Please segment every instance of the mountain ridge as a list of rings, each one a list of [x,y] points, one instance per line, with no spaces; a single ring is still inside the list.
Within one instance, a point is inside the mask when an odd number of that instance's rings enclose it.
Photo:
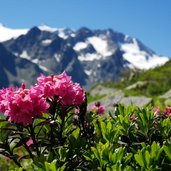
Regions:
[[[154,51],[147,47],[137,39],[112,30],[113,29],[99,30],[93,30],[83,27],[75,31],[67,28],[52,28],[48,26],[36,26],[27,30],[26,33],[14,38],[1,42],[6,50],[18,59],[24,59],[30,62],[30,66],[36,66],[41,70],[38,70],[47,74],[59,74],[65,70],[73,77],[73,80],[78,82],[85,87],[89,87],[97,82],[112,81],[119,81],[123,72],[127,70],[134,69],[146,70],[166,63],[170,59],[167,57],[162,57],[156,54]],[[31,81],[31,82],[35,82],[35,78]],[[26,82],[28,81],[23,78]]]

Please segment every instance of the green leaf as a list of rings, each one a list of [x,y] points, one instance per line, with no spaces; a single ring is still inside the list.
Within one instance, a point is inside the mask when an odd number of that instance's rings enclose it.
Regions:
[[[73,137],[76,139],[79,137],[79,129],[78,128],[76,129],[72,132]]]
[[[66,162],[65,164],[61,166],[61,167],[56,170],[57,171],[65,171],[66,169]]]
[[[153,160],[158,161],[163,150],[163,146],[162,149],[159,144],[154,141],[151,146],[151,154],[150,154],[152,159],[155,159]]]
[[[91,153],[85,153],[87,154],[83,155],[86,160],[88,161],[92,161],[92,157]]]
[[[54,162],[51,162],[49,167],[50,171],[56,171],[57,170],[56,167],[56,160],[52,161]]]
[[[137,163],[142,167],[146,166],[144,164],[143,158],[141,153],[139,154],[135,154],[134,156]]]
[[[91,149],[93,153],[95,155],[95,159],[96,157],[99,161],[100,159],[100,155],[98,151],[95,147],[91,147]]]
[[[45,169],[46,171],[50,171],[49,166],[49,164],[46,160],[45,165]]]
[[[112,163],[116,163],[117,159],[117,157],[116,153],[111,154],[113,153],[109,153],[109,161],[112,161]]]
[[[163,147],[163,148],[166,154],[171,161],[171,145],[166,146],[165,144]]]
[[[63,162],[66,160],[67,152],[68,154],[69,149],[67,149],[62,147],[58,149],[59,160]]]
[[[147,166],[151,165],[150,164],[150,155],[148,151],[145,151],[145,158]]]
[[[37,156],[34,156],[33,161],[36,166],[40,168],[44,168],[44,160],[43,162],[41,161],[40,160],[41,156],[39,159]]]
[[[133,155],[134,154],[131,153],[127,154],[127,155],[124,160],[124,163],[127,164],[131,159]]]
[[[122,147],[121,146],[118,150],[117,148],[117,161],[119,161],[119,163],[122,159],[124,155],[124,151]]]
[[[46,160],[45,163],[45,170],[48,171],[57,171],[56,164],[56,160],[52,161],[51,163],[48,163]]]
[[[106,125],[104,121],[100,121],[100,130],[104,139],[107,141],[109,140],[106,138]]]
[[[112,125],[110,121],[107,123],[107,127],[106,127],[108,132],[110,132],[112,128]]]

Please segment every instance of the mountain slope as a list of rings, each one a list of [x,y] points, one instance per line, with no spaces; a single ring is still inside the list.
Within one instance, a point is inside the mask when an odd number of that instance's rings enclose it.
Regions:
[[[38,66],[26,59],[24,59],[15,56],[6,50],[4,46],[0,43],[0,82],[0,87],[7,87],[12,84],[16,86],[20,85],[23,82],[31,84],[35,82],[37,77],[43,72]]]

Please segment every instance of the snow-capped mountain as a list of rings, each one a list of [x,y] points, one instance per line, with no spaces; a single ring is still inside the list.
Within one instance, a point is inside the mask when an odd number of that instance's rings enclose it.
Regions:
[[[29,30],[22,31],[14,36],[2,38],[7,41],[2,42],[4,47],[14,56],[21,59],[24,58],[32,64],[37,65],[39,69],[43,72],[47,74],[53,73],[54,74],[58,74],[66,70],[69,74],[73,76],[74,81],[78,82],[85,86],[89,86],[97,82],[108,81],[116,81],[120,79],[122,72],[128,69],[149,69],[166,63],[169,59],[168,57],[162,57],[158,55],[153,51],[138,40],[127,35],[114,31],[110,29],[102,30],[91,30],[87,28],[83,27],[76,31],[66,28],[52,28],[46,25],[41,25],[43,26],[34,27]],[[1,35],[1,28],[0,31],[0,40],[2,40]],[[26,75],[23,79],[27,79]]]

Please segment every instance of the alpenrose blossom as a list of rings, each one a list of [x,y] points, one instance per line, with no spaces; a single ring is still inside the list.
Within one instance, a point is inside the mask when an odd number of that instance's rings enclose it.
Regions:
[[[0,112],[3,113],[7,110],[9,102],[8,100],[10,99],[11,95],[13,95],[14,89],[12,86],[11,87],[4,89],[6,88],[1,89],[0,92]]]
[[[11,160],[10,157],[5,157],[6,162],[7,161]]]
[[[71,79],[71,76],[68,76],[65,71],[62,74],[58,75],[54,75],[46,76],[42,75],[37,79],[38,83],[35,86],[39,94],[40,94],[44,97],[48,97],[53,99],[56,96],[63,106],[64,105],[78,105],[83,103],[85,99],[85,93],[78,83],[73,83]]]
[[[168,116],[171,116],[171,107],[169,106],[168,105],[165,109],[164,114]]]
[[[25,86],[25,84],[23,84],[21,88],[18,88],[15,92],[13,88],[9,88],[1,90],[0,99],[0,112],[3,112],[5,116],[9,117],[9,121],[15,123],[20,124],[24,126],[26,126],[32,123],[34,117],[38,117],[42,116],[42,113],[47,112],[48,107],[49,109],[49,105],[46,101],[46,99],[38,95],[34,88],[35,87],[30,87],[30,89],[26,89]],[[3,93],[4,91],[4,95]]]
[[[156,106],[158,107],[153,108],[153,110],[151,110],[155,113],[153,114],[157,116],[161,113],[160,107]]]
[[[91,109],[96,111],[98,113],[96,114],[102,115],[100,114],[104,114],[105,110],[105,106],[102,104],[101,103],[101,102],[97,102],[91,105]]]
[[[27,141],[26,145],[27,143],[27,147],[28,145],[30,147],[32,144],[33,146],[33,140],[31,138]]]

